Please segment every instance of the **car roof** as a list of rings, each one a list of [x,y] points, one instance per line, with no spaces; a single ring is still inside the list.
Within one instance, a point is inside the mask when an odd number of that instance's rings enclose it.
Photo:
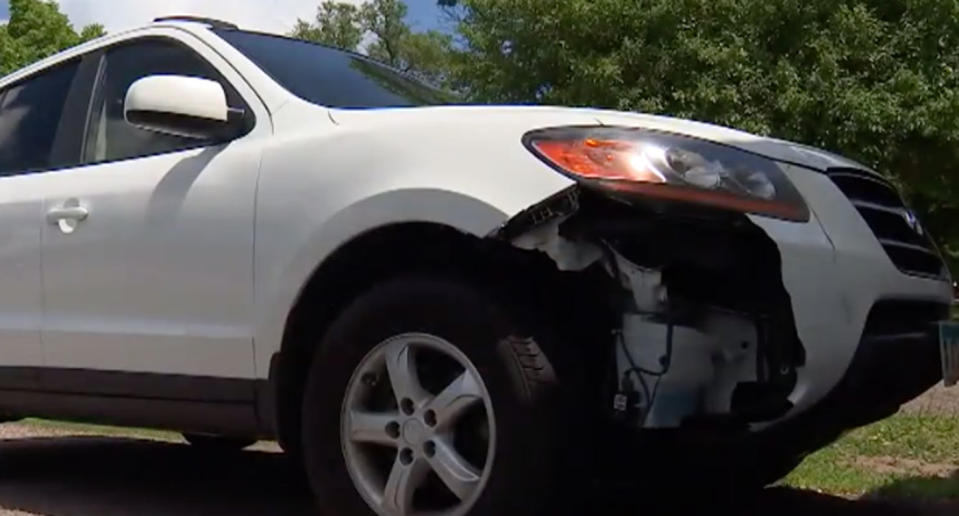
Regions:
[[[183,23],[195,23],[205,25],[210,28],[221,29],[240,30],[239,26],[230,22],[213,18],[189,15],[173,15],[169,16],[164,16],[153,19],[153,24],[162,23],[174,23],[178,22]]]

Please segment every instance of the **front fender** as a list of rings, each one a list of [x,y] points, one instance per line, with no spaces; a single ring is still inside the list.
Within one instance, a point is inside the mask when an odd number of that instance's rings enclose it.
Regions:
[[[316,269],[340,247],[375,228],[402,223],[423,222],[441,224],[478,237],[485,237],[518,213],[573,185],[573,181],[543,164],[522,145],[522,136],[532,125],[583,122],[590,119],[584,116],[539,116],[533,121],[505,113],[486,119],[470,121],[456,117],[441,117],[429,110],[378,110],[350,113],[350,124],[338,125],[320,117],[320,109],[303,107],[276,118],[277,136],[264,151],[256,211],[254,334],[258,377],[267,378],[270,357],[280,349],[287,316]]]

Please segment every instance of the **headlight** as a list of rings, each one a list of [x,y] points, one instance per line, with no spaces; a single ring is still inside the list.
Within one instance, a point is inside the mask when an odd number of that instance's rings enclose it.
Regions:
[[[637,129],[597,127],[567,127],[536,130],[525,135],[524,144],[536,155],[552,167],[586,185],[622,193],[676,201],[682,201],[796,221],[808,221],[809,212],[801,196],[776,163],[768,159],[730,147],[680,135]]]

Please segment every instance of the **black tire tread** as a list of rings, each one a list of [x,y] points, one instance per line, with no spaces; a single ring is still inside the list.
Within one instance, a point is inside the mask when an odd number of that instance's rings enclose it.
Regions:
[[[534,338],[530,337],[519,337],[514,335],[506,338],[501,342],[501,346],[511,355],[519,373],[519,378],[524,386],[529,399],[534,400],[540,399],[549,393],[553,386],[557,384],[557,377],[554,369],[547,357]]]

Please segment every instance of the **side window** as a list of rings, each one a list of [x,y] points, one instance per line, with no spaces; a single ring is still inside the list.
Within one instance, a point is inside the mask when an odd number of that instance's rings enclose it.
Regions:
[[[130,86],[139,79],[153,75],[177,75],[203,78],[217,81],[224,87],[230,107],[246,108],[239,95],[219,73],[203,58],[187,47],[174,41],[165,39],[146,39],[114,47],[106,51],[102,65],[101,75],[93,106],[85,151],[86,162],[103,162],[164,153],[207,145],[211,143],[191,138],[162,134],[138,128],[126,122],[124,114],[124,102]]]
[[[0,176],[35,170],[73,165],[77,160],[64,157],[55,157],[53,152],[58,130],[71,87],[79,69],[79,59],[58,66],[10,87],[0,94]]]

